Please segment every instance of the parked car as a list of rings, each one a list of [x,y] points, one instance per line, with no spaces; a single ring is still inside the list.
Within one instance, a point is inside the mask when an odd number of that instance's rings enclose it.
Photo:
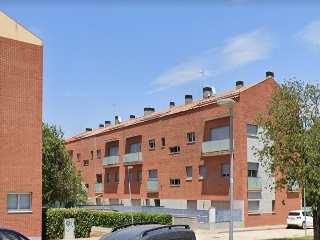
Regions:
[[[99,239],[102,240],[157,240],[161,239],[172,240],[197,240],[194,231],[190,229],[189,225],[162,225],[155,223],[135,223],[133,224],[123,225],[113,228],[111,232]]]
[[[287,228],[294,227],[299,227],[304,229],[306,227],[313,227],[313,220],[312,213],[308,211],[306,212],[305,211],[301,210],[292,210],[294,211],[290,211],[287,217]],[[305,218],[305,213],[306,213],[306,217]]]
[[[20,233],[16,231],[10,229],[4,228],[0,228],[0,240],[28,240],[30,239],[26,237]]]

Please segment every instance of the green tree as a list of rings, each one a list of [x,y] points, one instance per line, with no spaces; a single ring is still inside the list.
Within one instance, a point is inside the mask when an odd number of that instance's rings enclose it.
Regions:
[[[75,165],[69,159],[69,152],[65,149],[62,128],[54,125],[50,126],[46,123],[43,123],[43,137],[42,160],[43,160],[42,169],[43,179],[42,177],[43,204],[51,206],[57,201],[61,203],[66,203],[83,204],[87,203],[87,191],[83,183],[80,171],[77,171]]]
[[[282,189],[291,184],[297,183],[306,190],[306,196],[312,205],[314,232],[314,240],[320,240],[319,227],[320,203],[320,116],[319,112],[320,102],[320,89],[318,83],[314,84],[306,84],[298,80],[294,79],[289,81],[285,81],[282,85],[276,86],[275,90],[266,108],[268,114],[259,116],[256,122],[262,128],[262,133],[263,149],[257,149],[256,153],[261,161],[267,166],[268,170],[272,172],[277,176],[275,186],[278,189]]]

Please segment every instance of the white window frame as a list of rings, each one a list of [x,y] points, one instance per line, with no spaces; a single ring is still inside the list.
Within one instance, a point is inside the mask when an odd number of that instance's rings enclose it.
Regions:
[[[202,165],[200,166],[199,167],[199,179],[206,179],[206,165]]]
[[[247,124],[247,136],[258,137],[258,126],[253,124]]]
[[[221,178],[229,178],[229,174],[230,168],[228,163],[224,163],[222,164],[221,165]]]
[[[186,169],[186,180],[192,180],[193,175],[192,171],[192,169],[193,171],[192,166],[187,166]]]
[[[170,154],[175,154],[180,153],[180,146],[173,146],[175,147],[171,147],[169,148]]]
[[[151,139],[150,141],[149,139],[149,149],[155,149],[155,139]]]
[[[32,193],[28,192],[23,192],[19,193],[7,193],[7,212],[32,212]],[[9,200],[10,202],[9,196],[14,196],[12,195],[16,195],[17,199],[16,198],[17,204],[16,202],[17,207],[15,208],[9,208]],[[22,208],[22,201],[21,197],[24,195],[29,195],[29,207],[25,208]],[[15,199],[11,199],[11,201],[13,200]]]
[[[188,133],[187,134],[187,139],[188,143],[194,143],[195,141],[195,132],[190,132]]]
[[[251,214],[255,214],[260,213],[260,201],[258,200],[249,200],[248,203],[248,213]],[[250,209],[250,205],[253,205],[253,203],[257,203],[254,205],[257,205],[258,209]]]
[[[85,160],[83,161],[84,165],[85,166],[89,166],[89,160]]]
[[[97,158],[101,158],[101,149],[98,149],[97,152]]]
[[[164,148],[165,146],[165,138],[163,136],[161,139],[161,147]]]
[[[180,179],[170,179],[170,186],[180,186]]]

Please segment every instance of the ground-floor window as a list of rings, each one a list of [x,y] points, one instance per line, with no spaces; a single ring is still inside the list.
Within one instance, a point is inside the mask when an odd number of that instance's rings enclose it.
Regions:
[[[25,211],[31,211],[31,203],[32,197],[31,193],[8,193],[7,196],[7,210],[8,212]]]

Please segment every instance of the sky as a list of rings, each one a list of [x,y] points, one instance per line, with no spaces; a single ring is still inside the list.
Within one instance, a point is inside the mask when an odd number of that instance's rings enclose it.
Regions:
[[[52,125],[60,126],[66,139],[84,132],[86,128],[96,129],[106,121],[115,122],[115,116],[120,116],[123,121],[129,120],[130,115],[143,116],[145,107],[151,107],[158,111],[169,108],[169,103],[174,101],[176,106],[184,104],[185,95],[192,95],[194,101],[202,99],[202,87],[214,87],[216,94],[235,89],[235,81],[243,81],[245,86],[264,80],[266,71],[273,71],[278,84],[294,78],[307,82],[317,82],[320,77],[320,2],[315,0],[194,0],[135,0],[112,0],[108,1],[98,0],[54,0],[0,0],[0,10],[42,39],[44,43],[43,94],[43,121]]]

